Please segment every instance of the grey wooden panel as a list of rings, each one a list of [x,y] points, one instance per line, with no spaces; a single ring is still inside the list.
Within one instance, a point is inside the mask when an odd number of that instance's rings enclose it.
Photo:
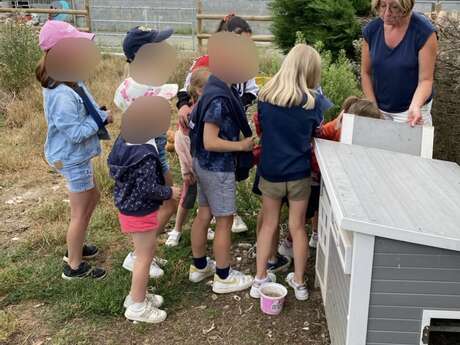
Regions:
[[[460,282],[460,270],[452,269],[426,268],[428,269],[420,268],[402,268],[398,269],[392,268],[377,267],[373,269],[373,273],[372,278],[378,280],[404,280],[427,281],[456,282]]]
[[[421,246],[417,244],[399,241],[391,240],[385,238],[379,237],[375,237],[375,253],[394,254],[411,254],[434,255],[451,255],[456,256],[460,259],[460,252],[453,251],[449,251],[444,249],[433,247],[425,246]]]
[[[398,153],[355,145],[349,145],[321,140],[317,140],[316,151],[323,173],[327,178],[329,191],[337,201],[346,222],[347,230],[365,232],[399,240],[409,241],[413,240],[428,245],[460,250],[460,167],[454,163],[449,163]]]
[[[353,131],[352,144],[359,145],[415,155],[420,157],[422,144],[423,127],[419,126],[413,128],[403,123],[397,123],[390,121],[355,116],[353,123],[354,124]]]
[[[371,289],[367,345],[374,343],[419,345],[422,315],[424,310],[460,310],[460,257],[458,252],[419,245],[382,238],[376,238],[375,243]]]
[[[342,268],[334,241],[330,241],[327,283],[326,302],[325,309],[331,341],[331,345],[344,345],[344,339],[346,339],[347,320],[349,300],[350,282],[350,276],[344,274]]]
[[[377,343],[390,344],[392,345],[397,344],[412,345],[419,344],[420,337],[419,333],[415,332],[396,332],[390,331],[392,332],[382,331],[368,331],[367,338],[367,344],[372,343]]]
[[[411,267],[416,268],[455,268],[460,269],[459,260],[460,262],[460,256],[454,255],[428,255],[420,254],[416,255],[410,254],[387,254],[379,253],[375,254],[373,263],[374,267],[386,267],[407,268]]]
[[[410,319],[417,319],[422,320],[423,308],[419,307],[397,306],[387,306],[371,305],[369,309],[369,318],[379,318]]]
[[[371,287],[371,292],[376,293],[384,293],[390,291],[394,293],[407,294],[428,294],[434,291],[440,295],[455,295],[460,298],[460,282],[444,282],[434,281],[430,282],[426,281],[408,281],[400,280],[402,281],[386,280],[374,280]]]
[[[392,318],[386,319],[379,319],[369,318],[368,323],[368,330],[370,331],[374,330],[378,331],[382,329],[390,329],[396,332],[419,332],[421,325],[421,321],[419,320],[396,319]]]
[[[435,308],[439,307],[460,308],[460,298],[456,295],[439,295],[417,294],[402,294],[380,293],[371,293],[370,304],[375,305],[405,306],[422,305],[426,308]]]

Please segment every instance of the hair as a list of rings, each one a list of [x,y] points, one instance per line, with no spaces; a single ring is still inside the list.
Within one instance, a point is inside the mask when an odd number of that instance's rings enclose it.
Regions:
[[[283,107],[290,107],[303,105],[306,110],[313,109],[315,105],[315,89],[319,87],[321,76],[321,59],[319,53],[312,47],[305,44],[296,44],[291,50],[285,58],[278,72],[265,85],[259,93],[259,100]]]
[[[240,17],[235,15],[236,14],[232,13],[224,17],[219,24],[218,28],[216,32],[226,31],[233,32],[237,34],[248,33],[248,34],[252,34],[252,30],[250,26],[247,21]]]
[[[200,95],[201,90],[203,89],[207,82],[211,73],[210,72],[208,68],[202,67],[203,68],[199,68],[192,72],[190,80],[190,83],[188,87],[188,91],[190,95],[193,102],[194,103],[196,103]]]
[[[343,103],[342,106],[341,110],[347,113],[348,113],[351,106],[352,105],[360,100],[360,98],[356,96],[350,96],[346,98]]]
[[[348,109],[342,109],[347,113],[353,114],[359,116],[380,119],[382,118],[382,114],[374,102],[370,101],[366,99],[360,99],[351,95],[345,102],[349,99],[353,97],[354,102],[349,105]]]
[[[400,8],[404,17],[410,14],[413,9],[415,5],[415,0],[395,0],[396,3]],[[381,0],[372,0],[372,10],[377,13],[378,13]]]
[[[46,53],[45,53],[38,62],[35,69],[35,74],[36,78],[39,82],[43,88],[53,89],[57,87],[60,83],[49,76],[46,70],[45,62],[46,60]]]

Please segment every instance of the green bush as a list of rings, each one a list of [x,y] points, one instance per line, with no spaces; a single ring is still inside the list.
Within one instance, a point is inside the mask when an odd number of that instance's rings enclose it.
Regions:
[[[33,77],[36,64],[42,55],[38,45],[38,40],[37,33],[31,28],[23,24],[13,23],[11,22],[0,25],[0,87],[11,92],[18,92],[29,84],[31,77]]]
[[[296,38],[296,32],[301,31],[309,44],[313,44],[318,41],[324,42],[326,49],[331,51],[335,57],[342,48],[348,53],[353,52],[352,41],[358,37],[360,30],[360,26],[355,16],[355,11],[350,1],[338,0],[274,0],[269,4],[273,14],[272,30],[277,44],[285,53],[294,45]]]
[[[357,15],[362,16],[366,16],[370,14],[371,8],[371,0],[351,0],[351,2],[355,10]]]

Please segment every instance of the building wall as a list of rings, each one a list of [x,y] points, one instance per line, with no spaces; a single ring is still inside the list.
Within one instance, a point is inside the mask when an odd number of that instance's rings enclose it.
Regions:
[[[367,345],[419,345],[423,310],[460,310],[460,253],[452,251],[386,239],[376,237],[374,253],[367,339]]]

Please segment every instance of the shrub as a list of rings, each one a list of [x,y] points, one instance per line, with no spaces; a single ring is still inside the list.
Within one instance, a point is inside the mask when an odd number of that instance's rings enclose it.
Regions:
[[[23,24],[9,22],[0,26],[0,87],[11,92],[17,92],[28,85],[31,77],[33,77],[36,64],[42,54],[38,45],[38,38],[33,29]]]
[[[370,14],[371,8],[371,0],[351,0],[351,2],[355,10],[357,15],[362,16],[366,16]]]
[[[296,32],[301,31],[309,44],[313,44],[318,41],[324,42],[326,49],[331,51],[334,56],[338,54],[342,48],[348,53],[352,53],[352,41],[359,36],[360,27],[355,15],[355,11],[350,1],[336,0],[273,0],[270,5],[273,15],[272,31],[275,37],[275,40],[279,47],[286,53],[294,44],[296,40]]]

